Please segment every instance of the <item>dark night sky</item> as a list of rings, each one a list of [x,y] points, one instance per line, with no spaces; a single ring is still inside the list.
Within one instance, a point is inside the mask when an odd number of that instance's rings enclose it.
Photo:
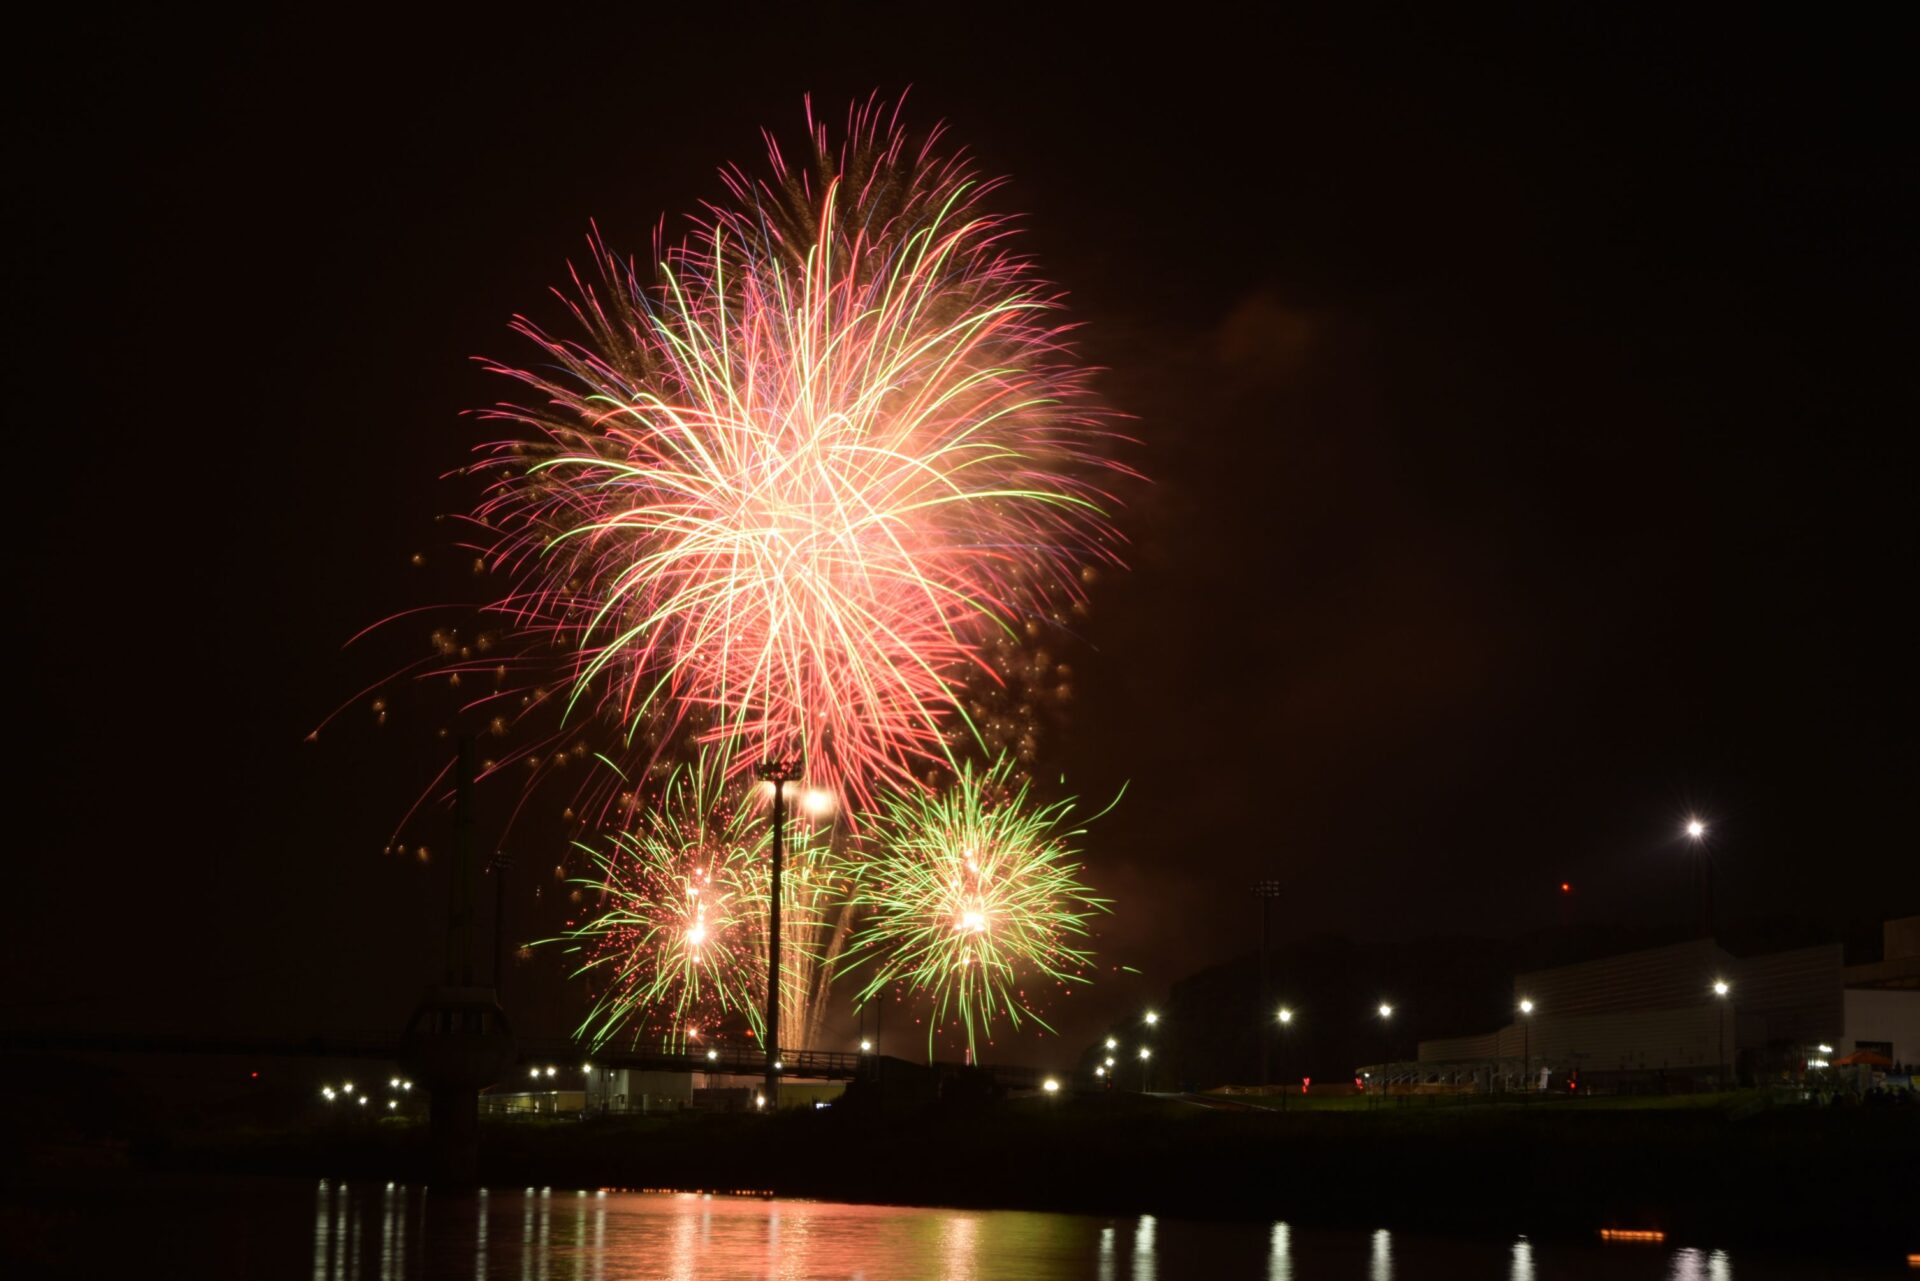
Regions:
[[[438,945],[431,874],[379,851],[429,769],[416,720],[375,733],[363,713],[312,745],[306,730],[382,669],[339,645],[359,627],[436,590],[407,557],[441,546],[475,407],[498,393],[468,357],[519,354],[504,325],[516,310],[541,314],[590,218],[628,248],[716,191],[719,163],[760,159],[759,126],[793,134],[808,90],[836,120],[850,97],[907,89],[914,124],[944,120],[1030,217],[1028,244],[1065,288],[1110,400],[1135,418],[1148,485],[1128,493],[1129,573],[1102,582],[1082,653],[1075,712],[1045,748],[1083,797],[1130,793],[1090,843],[1091,878],[1120,903],[1100,946],[1144,974],[1077,998],[1068,1039],[1255,940],[1249,881],[1283,875],[1288,931],[1510,936],[1553,924],[1565,878],[1584,920],[1659,927],[1686,915],[1674,831],[1691,808],[1714,821],[1729,917],[1800,916],[1825,927],[1917,909],[1911,635],[1897,602],[1913,597],[1912,196],[1902,43],[1868,16],[1768,28],[1754,11],[1633,26],[1599,6],[1546,6],[1528,19],[1247,24],[1182,8],[1140,29],[963,12],[916,17],[829,4],[801,20],[482,25],[103,23],[18,53],[36,67],[14,114],[15,326],[27,539],[15,608],[29,641],[13,670],[30,697],[8,889],[0,1022],[254,1023],[297,1028],[391,1026],[429,978]]]

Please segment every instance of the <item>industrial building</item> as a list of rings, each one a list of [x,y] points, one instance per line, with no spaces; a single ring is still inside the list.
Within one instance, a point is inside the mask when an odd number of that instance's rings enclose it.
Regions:
[[[1797,1078],[1807,1070],[1832,1064],[1909,1065],[1920,1061],[1920,916],[1885,922],[1883,958],[1874,964],[1846,967],[1840,943],[1744,957],[1733,956],[1709,938],[1515,975],[1513,1021],[1485,1033],[1421,1041],[1416,1064],[1383,1065],[1377,1069],[1389,1082],[1421,1082],[1480,1088],[1563,1087],[1575,1080],[1590,1086],[1696,1086]]]

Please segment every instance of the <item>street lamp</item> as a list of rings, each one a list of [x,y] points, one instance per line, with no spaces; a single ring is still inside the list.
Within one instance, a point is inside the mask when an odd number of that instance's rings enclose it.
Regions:
[[[1386,1069],[1386,1062],[1392,1059],[1391,1027],[1390,1020],[1394,1010],[1390,1003],[1381,1002],[1376,1010],[1381,1020],[1383,1041],[1383,1058],[1381,1082],[1381,1094],[1384,1095],[1387,1074]]]
[[[1526,1084],[1531,1080],[1530,1065],[1530,1035],[1531,1015],[1535,1006],[1531,999],[1523,998],[1519,1003],[1518,1009],[1523,1016],[1523,1088],[1531,1088]]]
[[[1268,1008],[1270,1000],[1271,911],[1273,902],[1283,893],[1279,879],[1267,878],[1254,883],[1253,893],[1260,900],[1262,920],[1260,975],[1260,1008]],[[1264,1088],[1270,1084],[1269,1059],[1271,1030],[1263,1026],[1260,1030],[1259,1063],[1260,1085]]]
[[[1712,990],[1715,996],[1720,999],[1718,1023],[1719,1043],[1718,1064],[1724,1089],[1726,1070],[1725,1041],[1727,998],[1730,992],[1730,985],[1725,979],[1718,979],[1713,983]]]
[[[1711,938],[1714,932],[1713,905],[1713,862],[1710,848],[1707,841],[1708,825],[1697,817],[1689,817],[1684,828],[1685,836],[1697,852],[1701,894],[1701,936]]]
[[[1156,1025],[1159,1017],[1156,1012],[1149,1010],[1144,1014],[1144,1022],[1150,1027]]]
[[[764,1046],[766,1055],[764,1094],[767,1101],[777,1107],[779,1036],[779,1018],[781,962],[781,911],[783,891],[784,851],[783,845],[786,810],[786,785],[798,776],[795,761],[770,759],[757,766],[756,777],[771,785],[772,797],[771,827],[771,880],[769,910],[769,951],[767,1003]]]
[[[1108,1037],[1105,1042],[1105,1048],[1109,1051],[1117,1050],[1118,1046],[1117,1040],[1112,1037]]]
[[[1277,1020],[1282,1030],[1281,1067],[1283,1078],[1286,1074],[1288,1061],[1286,1033],[1293,1019],[1293,1012],[1289,1007],[1281,1006],[1277,1013]],[[1281,1096],[1283,1111],[1287,1106],[1287,1096],[1290,1091],[1283,1083]]]
[[[1149,1065],[1151,1057],[1151,1051],[1149,1047],[1141,1046],[1138,1056],[1142,1065],[1142,1093],[1147,1092]]]

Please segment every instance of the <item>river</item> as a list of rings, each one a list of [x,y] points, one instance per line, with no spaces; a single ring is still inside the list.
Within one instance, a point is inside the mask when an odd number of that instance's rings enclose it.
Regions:
[[[9,1276],[311,1278],[315,1281],[398,1281],[402,1278],[514,1279],[518,1281],[687,1281],[946,1278],[950,1281],[1161,1281],[1257,1279],[1264,1281],[1411,1281],[1415,1279],[1755,1281],[1909,1275],[1903,1261],[1788,1259],[1657,1242],[1454,1239],[1393,1232],[1322,1230],[1287,1224],[861,1205],[724,1195],[531,1188],[453,1195],[379,1181],[251,1179],[220,1181],[141,1180],[123,1185],[4,1198]]]

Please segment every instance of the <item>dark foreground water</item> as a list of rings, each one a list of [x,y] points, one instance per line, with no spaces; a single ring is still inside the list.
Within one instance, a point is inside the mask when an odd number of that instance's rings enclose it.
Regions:
[[[1257,1224],[1020,1212],[908,1208],[715,1195],[527,1188],[455,1196],[392,1183],[255,1179],[217,1182],[153,1181],[8,1195],[4,1204],[6,1274],[17,1277],[70,1275],[109,1278],[311,1277],[316,1281],[385,1281],[402,1278],[511,1278],[533,1281],[784,1279],[1098,1279],[1102,1281],[1260,1278],[1283,1281],[1492,1278],[1510,1281],[1665,1279],[1715,1281],[1910,1275],[1903,1259],[1846,1259],[1792,1259],[1656,1243],[1449,1239],[1400,1233],[1315,1230],[1280,1222]]]

